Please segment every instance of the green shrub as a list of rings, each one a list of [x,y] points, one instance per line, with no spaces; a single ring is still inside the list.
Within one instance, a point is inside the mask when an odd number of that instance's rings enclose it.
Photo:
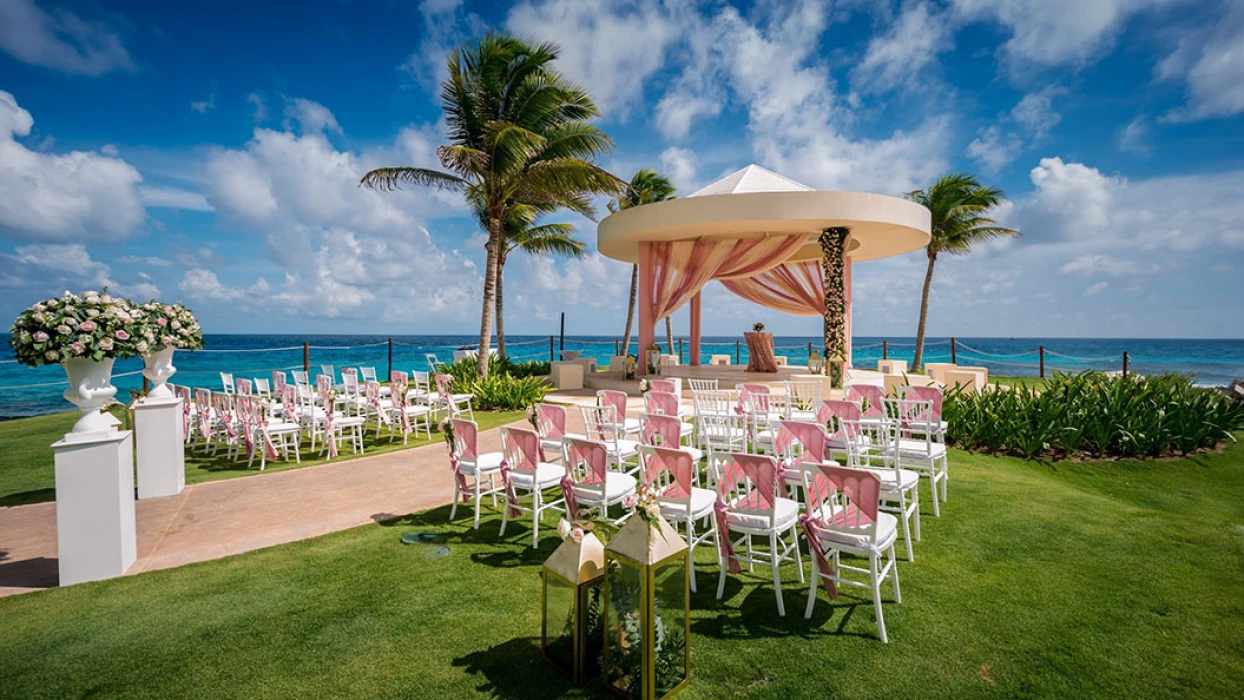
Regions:
[[[1174,374],[1122,377],[1087,371],[1076,375],[1057,373],[1043,387],[1027,386],[1001,387],[981,393],[947,392],[943,415],[948,424],[947,441],[968,450],[1021,456],[1030,459],[1061,459],[1077,457],[1155,457],[1188,453],[1212,447],[1229,438],[1232,431],[1244,429],[1244,403],[1221,391],[1196,387],[1189,376]]]
[[[482,410],[512,410],[523,409],[542,400],[549,390],[542,378],[550,373],[550,363],[536,361],[514,362],[506,358],[494,358],[490,364],[488,380],[478,381],[478,363],[476,357],[467,357],[453,363],[441,366],[440,372],[454,377],[453,391],[457,393],[470,393],[474,395],[473,407]]]

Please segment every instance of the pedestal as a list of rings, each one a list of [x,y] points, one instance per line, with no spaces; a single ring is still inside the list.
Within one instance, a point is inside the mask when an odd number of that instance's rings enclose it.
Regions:
[[[138,499],[177,495],[183,490],[185,483],[184,454],[183,399],[179,397],[163,399],[148,397],[136,403],[133,408],[135,438],[137,443],[137,463]]]
[[[133,440],[131,431],[119,431],[96,439],[73,441],[61,440],[52,446],[55,452],[56,504],[59,568],[59,585],[64,586],[82,582],[110,578],[123,575],[136,559],[136,530],[134,484]]]

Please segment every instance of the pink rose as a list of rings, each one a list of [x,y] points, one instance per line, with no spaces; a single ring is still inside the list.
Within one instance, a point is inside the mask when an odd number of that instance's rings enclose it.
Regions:
[[[163,318],[158,318],[157,322],[159,326],[164,327],[168,325],[168,323],[167,319]]]
[[[163,307],[163,311],[168,314],[172,314],[174,310],[171,306],[167,305]]]
[[[89,333],[97,329],[97,324],[93,321],[83,321],[79,327],[81,331]]]
[[[162,343],[166,346],[171,346],[175,340],[170,336],[163,336],[162,339]]]
[[[32,336],[35,342],[45,342],[49,339],[49,335],[43,331],[36,331]]]
[[[124,330],[118,330],[114,332],[114,336],[119,340],[127,340],[130,338],[130,334]]]
[[[69,347],[73,355],[82,355],[85,351],[85,347],[82,343],[76,342],[69,345]]]

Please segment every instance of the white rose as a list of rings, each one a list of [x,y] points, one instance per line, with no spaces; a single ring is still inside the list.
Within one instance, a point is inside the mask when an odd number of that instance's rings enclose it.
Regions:
[[[148,343],[145,341],[139,341],[136,346],[137,351],[140,353],[146,353],[149,347]]]
[[[37,312],[32,315],[33,320],[39,323],[43,323],[45,318],[43,313]]]
[[[36,312],[41,312],[45,310],[46,306],[42,303],[37,303],[31,308]]]
[[[67,336],[72,333],[72,329],[67,325],[62,324],[57,327],[57,333],[63,336]]]
[[[50,350],[45,353],[46,359],[50,361],[57,361],[59,358],[59,353],[54,350]]]
[[[99,348],[105,351],[109,351],[113,349],[114,345],[113,341],[111,337],[106,337],[99,341]]]
[[[100,311],[97,309],[90,309],[87,311],[87,315],[92,318],[96,318],[100,315]]]

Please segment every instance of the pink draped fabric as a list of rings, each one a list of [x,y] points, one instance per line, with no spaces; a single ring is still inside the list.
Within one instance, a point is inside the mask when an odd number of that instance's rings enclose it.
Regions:
[[[560,482],[569,517],[574,522],[581,518],[574,489],[575,485],[592,486],[599,486],[604,494],[607,478],[608,454],[603,443],[575,438],[569,438],[565,464],[565,474]],[[586,467],[582,478],[578,478],[575,471]]]
[[[539,434],[531,430],[519,428],[508,428],[502,431],[503,445],[503,458],[500,469],[506,492],[507,501],[510,506],[510,517],[521,517],[521,511],[517,506],[517,498],[512,479],[512,472],[519,471],[530,475],[534,488],[539,488],[536,477],[536,470],[539,462],[540,444]]]
[[[662,498],[681,500],[689,498],[692,492],[694,467],[691,455],[679,449],[660,447],[654,447],[652,456],[644,462],[644,480],[646,484],[655,484],[663,471],[668,471],[674,479],[661,493]]]
[[[875,418],[884,416],[884,409],[883,405],[884,389],[876,385],[862,384],[853,384],[847,386],[845,390],[846,399],[857,404],[867,404],[862,407],[862,417]]]
[[[718,529],[718,541],[722,556],[728,564],[729,573],[738,573],[741,569],[739,562],[734,557],[733,545],[729,536],[728,519],[730,511],[746,511],[767,510],[775,507],[781,467],[772,456],[737,453],[731,453],[731,460],[725,466],[718,484],[718,496],[714,508]],[[751,485],[751,490],[731,501],[731,492],[737,483],[746,479]]]
[[[452,427],[453,437],[450,453],[451,468],[457,481],[463,502],[471,502],[471,493],[465,476],[461,471],[460,461],[465,459],[478,461],[478,426],[472,421],[452,417],[450,423]],[[479,475],[477,471],[476,478],[478,483]]]
[[[825,312],[824,296],[820,260],[810,260],[783,264],[750,278],[722,279],[722,283],[729,291],[752,302],[787,313],[805,316],[823,316]]]
[[[798,519],[807,538],[819,571],[832,574],[833,570],[821,542],[821,538],[832,539],[834,531],[846,531],[856,535],[860,529],[869,528],[877,521],[880,498],[880,478],[867,471],[836,466],[823,465],[819,467],[821,474],[831,485],[833,490],[840,490],[848,503],[846,509],[834,504],[833,500],[827,497],[815,504],[817,516],[803,515]],[[831,579],[821,578],[829,598],[837,598],[836,585]]]
[[[654,446],[676,449],[681,445],[681,422],[676,418],[655,413],[651,413],[645,417],[642,433],[643,444]]]

